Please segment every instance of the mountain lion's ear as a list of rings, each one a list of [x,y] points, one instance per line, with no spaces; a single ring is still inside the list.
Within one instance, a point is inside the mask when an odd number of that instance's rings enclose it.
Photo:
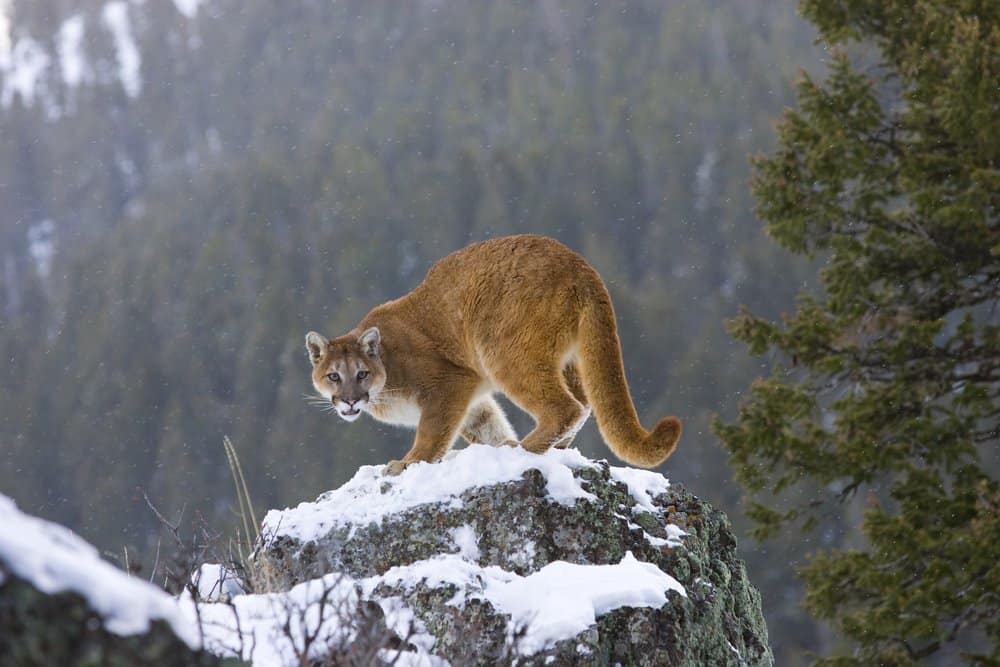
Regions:
[[[362,349],[363,353],[370,357],[374,358],[379,355],[380,333],[378,327],[371,327],[362,333],[358,340],[360,348]]]
[[[310,331],[305,338],[307,350],[312,364],[316,365],[322,357],[324,352],[327,348],[329,341],[320,334],[314,331]]]

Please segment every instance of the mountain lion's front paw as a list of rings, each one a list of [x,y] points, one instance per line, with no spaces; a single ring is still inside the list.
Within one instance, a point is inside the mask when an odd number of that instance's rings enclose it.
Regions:
[[[395,476],[398,475],[410,465],[408,462],[397,460],[392,460],[387,463],[385,467],[385,471],[387,475]]]

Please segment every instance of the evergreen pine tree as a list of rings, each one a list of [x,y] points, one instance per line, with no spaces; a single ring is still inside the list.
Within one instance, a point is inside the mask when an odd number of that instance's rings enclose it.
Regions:
[[[827,664],[912,664],[936,654],[984,665],[1000,661],[1000,489],[997,452],[1000,390],[1000,3],[981,1],[805,0],[800,6],[826,42],[836,47],[825,82],[804,76],[798,87],[799,108],[788,111],[778,127],[780,146],[774,153],[755,159],[754,193],[769,236],[791,252],[824,259],[819,294],[802,294],[795,312],[776,324],[745,311],[729,322],[730,331],[756,354],[772,352],[783,366],[753,384],[734,423],[715,422],[743,485],[758,498],[750,510],[763,537],[795,522],[810,527],[850,497],[864,499],[863,542],[857,549],[829,549],[816,554],[801,572],[807,587],[806,608],[830,621],[857,646],[851,655],[824,657]],[[796,489],[822,488],[824,496],[803,502]],[[864,48],[864,58],[851,58],[857,44],[877,47],[875,63]]]

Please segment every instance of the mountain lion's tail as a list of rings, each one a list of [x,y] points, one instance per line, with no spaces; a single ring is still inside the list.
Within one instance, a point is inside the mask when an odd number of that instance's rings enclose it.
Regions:
[[[681,421],[673,416],[662,418],[652,431],[646,431],[639,422],[626,381],[614,312],[606,290],[602,290],[595,300],[586,306],[581,319],[578,361],[584,392],[593,409],[600,432],[614,454],[629,464],[649,468],[657,466],[669,457],[675,449],[682,430]]]

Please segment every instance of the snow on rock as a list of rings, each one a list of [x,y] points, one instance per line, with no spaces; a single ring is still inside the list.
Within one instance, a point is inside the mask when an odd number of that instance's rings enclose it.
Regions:
[[[252,661],[255,666],[298,665],[297,655],[308,655],[314,658],[322,657],[318,650],[332,644],[340,645],[351,639],[351,627],[341,621],[341,611],[357,605],[357,596],[353,580],[329,574],[324,578],[305,582],[284,593],[234,596],[230,604],[193,604],[187,598],[185,607],[192,625],[200,621],[205,632],[205,646],[210,651],[223,657],[237,657]],[[315,637],[315,644],[307,646],[307,637]]]
[[[628,487],[630,494],[636,503],[633,512],[639,511],[656,512],[653,502],[653,497],[666,492],[670,486],[669,481],[660,474],[647,470],[610,466],[610,473],[613,480],[623,483]]]
[[[671,524],[667,524],[665,527],[668,541],[674,541],[680,544],[680,540],[687,535],[687,532],[675,525]]]
[[[417,464],[396,477],[385,476],[381,466],[366,466],[341,488],[291,510],[269,513],[264,523],[264,539],[247,564],[258,592],[252,594],[230,570],[218,564],[203,564],[192,576],[198,600],[185,593],[179,601],[101,560],[95,549],[65,528],[22,514],[10,499],[0,495],[0,587],[24,580],[45,594],[72,590],[102,616],[108,632],[137,635],[161,618],[188,647],[203,646],[212,659],[237,657],[265,667],[283,667],[324,660],[436,667],[475,659],[485,665],[497,661],[521,664],[731,664],[771,665],[759,599],[735,554],[735,541],[723,515],[659,475],[588,460],[575,450],[553,450],[539,457],[517,448],[471,446],[436,464]]]
[[[331,574],[301,583],[284,592],[236,595],[227,603],[203,602],[195,605],[189,597],[184,597],[184,610],[192,624],[200,623],[204,633],[206,649],[221,657],[235,657],[252,662],[255,667],[292,667],[302,664],[303,656],[318,661],[330,658],[330,650],[346,652],[370,650],[370,646],[363,647],[366,617],[361,611],[361,590],[374,588],[341,573]],[[417,650],[394,653],[398,665],[421,665],[435,667],[448,663],[429,654],[434,642],[409,608],[398,599],[389,597],[378,600],[385,628],[410,643]],[[377,643],[385,639],[384,631],[374,637]]]
[[[470,560],[475,561],[480,558],[480,554],[475,529],[469,525],[463,525],[451,530],[451,535],[462,556]]]
[[[385,474],[383,466],[366,466],[339,488],[292,509],[269,512],[262,525],[262,539],[252,558],[272,575],[273,590],[288,589],[332,574],[353,581],[358,602],[377,603],[387,617],[386,624],[405,637],[408,621],[417,633],[419,650],[407,652],[408,661],[434,657],[463,664],[473,655],[482,665],[515,661],[519,664],[731,664],[734,645],[747,665],[772,664],[759,600],[735,552],[735,539],[724,515],[659,474],[589,460],[575,450],[551,450],[539,456],[518,448],[473,445],[451,454],[439,463],[413,465],[396,478]]]
[[[628,551],[618,564],[584,565],[555,560],[528,576],[520,576],[496,566],[480,567],[456,555],[443,555],[405,566],[393,568],[381,576],[366,579],[363,584],[369,593],[382,583],[411,589],[420,584],[435,588],[447,585],[455,586],[459,592],[448,604],[461,607],[469,597],[488,600],[497,611],[510,617],[508,635],[513,636],[519,630],[525,631],[517,646],[519,654],[530,655],[554,646],[558,641],[571,638],[593,626],[599,616],[622,607],[645,607],[658,608],[668,603],[667,591],[672,590],[686,598],[686,591],[678,581],[652,564],[639,561]]]
[[[459,591],[448,604],[461,608],[470,599],[485,599],[498,611],[509,616],[507,635],[525,631],[516,648],[523,655],[534,654],[579,634],[595,624],[598,616],[623,607],[658,608],[668,603],[667,591],[673,590],[686,598],[685,589],[678,581],[649,563],[640,562],[629,551],[616,565],[582,565],[556,561],[525,577],[514,574],[496,566],[481,567],[458,555],[443,555],[391,569],[382,575],[356,580],[344,573],[334,573],[296,585],[287,592],[234,596],[231,604],[199,604],[208,649],[222,657],[240,657],[259,665],[296,665],[301,655],[320,660],[331,647],[349,647],[359,632],[357,609],[361,600],[377,600],[381,585],[411,590],[420,585],[432,587],[455,586]],[[396,597],[380,599],[387,626],[418,649],[406,655],[409,664],[446,664],[429,653],[435,642],[408,606]],[[195,607],[188,602],[187,613],[195,622]],[[307,646],[305,637],[314,638]]]
[[[141,71],[141,56],[133,35],[129,14],[128,3],[124,0],[114,0],[103,5],[101,16],[103,24],[111,33],[114,41],[119,72],[119,78],[126,93],[130,97],[135,98],[140,94],[142,86]]]
[[[558,561],[548,564],[535,573],[487,588],[484,595],[498,609],[511,615],[513,626],[526,629],[526,633],[518,645],[518,652],[529,655],[553,646],[560,640],[571,638],[595,625],[599,616],[622,607],[642,607],[659,608],[668,603],[667,591],[672,590],[687,598],[685,588],[675,579],[652,564],[639,561],[628,551],[619,564],[606,565],[582,565]]]
[[[151,621],[161,619],[171,626],[176,635],[193,648],[199,642],[196,628],[188,623],[176,600],[160,589],[142,580],[128,575],[100,558],[96,549],[66,528],[22,513],[10,498],[0,494],[0,568],[28,582],[46,594],[71,591],[81,595],[104,620],[104,626],[109,632],[124,636],[145,633]]]
[[[69,592],[79,595],[102,619],[102,628],[121,637],[146,634],[154,621],[164,621],[180,640],[194,651],[190,656],[178,656],[178,664],[215,664],[196,651],[201,647],[218,657],[241,657],[260,667],[294,667],[301,664],[300,655],[322,658],[334,647],[350,650],[367,618],[359,612],[360,590],[371,587],[346,575],[332,574],[297,585],[286,592],[247,594],[243,584],[229,569],[217,564],[204,564],[191,576],[201,599],[197,604],[186,591],[179,600],[141,579],[130,576],[100,558],[96,549],[66,528],[22,513],[11,499],[0,494],[0,596],[11,579],[22,580],[45,595]],[[391,651],[397,666],[441,667],[448,663],[428,653],[434,642],[410,609],[398,598],[384,595],[374,602],[381,611],[380,625],[406,639],[417,650]],[[81,647],[70,645],[51,655],[70,656]],[[32,656],[44,656],[57,649],[34,646]],[[100,662],[111,654],[97,652],[91,658]],[[59,622],[77,624],[81,616],[73,616]],[[100,644],[98,652],[109,648]],[[46,616],[42,622],[54,622]]]
[[[238,595],[247,593],[244,583],[235,572],[222,565],[215,563],[205,563],[200,566],[191,577],[191,581],[197,591],[200,600],[213,602],[229,600]]]
[[[377,523],[385,517],[421,505],[443,502],[458,508],[461,504],[460,495],[470,488],[519,480],[527,470],[538,470],[546,477],[548,495],[556,502],[570,506],[579,499],[594,499],[593,495],[584,490],[579,479],[574,477],[573,470],[595,466],[576,449],[551,450],[544,455],[533,454],[520,448],[471,445],[438,463],[416,463],[397,477],[384,475],[384,466],[362,466],[352,479],[336,490],[323,495],[315,502],[305,502],[292,509],[270,511],[264,518],[262,532],[268,536],[282,535],[305,541],[323,535],[337,525]]]

